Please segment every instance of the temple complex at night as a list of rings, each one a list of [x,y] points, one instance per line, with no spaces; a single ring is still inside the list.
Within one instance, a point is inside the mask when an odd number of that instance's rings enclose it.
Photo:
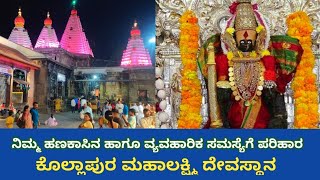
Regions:
[[[81,23],[80,18],[74,4],[74,8],[71,11],[70,16],[60,41],[57,36],[52,18],[48,12],[47,17],[43,17],[43,27],[34,46],[32,44],[27,30],[24,25],[28,23],[23,16],[23,9],[19,8],[18,15],[14,20],[15,25],[8,39],[0,37],[0,79],[1,85],[0,102],[8,105],[12,103],[16,106],[21,107],[26,103],[30,104],[34,101],[39,102],[41,112],[47,112],[52,111],[53,101],[60,98],[67,109],[72,98],[83,96],[89,99],[93,96],[90,92],[98,90],[100,99],[122,99],[128,102],[154,102],[154,70],[148,50],[144,47],[143,40],[137,22],[134,23],[127,46],[123,51],[122,59],[117,60],[118,66],[111,67],[104,65],[95,66],[95,58]]]
[[[101,92],[99,96],[103,99],[122,99],[128,102],[154,102],[154,70],[148,50],[144,47],[143,40],[141,37],[141,31],[139,30],[137,21],[135,21],[132,28],[126,49],[124,49],[120,66],[107,67],[103,66],[87,67],[80,67],[75,69],[74,71],[77,84],[78,85],[76,89],[82,90],[82,92],[78,92],[78,94],[88,94],[93,89],[97,89]]]

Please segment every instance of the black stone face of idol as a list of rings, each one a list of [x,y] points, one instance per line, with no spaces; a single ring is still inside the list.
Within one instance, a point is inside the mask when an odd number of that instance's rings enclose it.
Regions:
[[[240,40],[240,44],[238,48],[240,51],[245,52],[250,52],[254,50],[254,45],[252,41],[253,40]]]

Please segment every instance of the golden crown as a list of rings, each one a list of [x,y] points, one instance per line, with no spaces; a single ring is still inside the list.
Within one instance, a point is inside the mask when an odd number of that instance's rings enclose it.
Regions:
[[[236,31],[243,30],[256,30],[257,24],[257,23],[251,3],[247,3],[247,2],[251,2],[251,0],[238,0],[239,3],[241,3],[237,6],[235,24],[235,29]]]

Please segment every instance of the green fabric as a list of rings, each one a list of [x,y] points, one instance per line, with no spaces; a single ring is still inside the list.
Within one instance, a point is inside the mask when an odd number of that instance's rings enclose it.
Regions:
[[[280,70],[284,70],[288,73],[293,73],[296,68],[298,64],[299,60],[299,52],[295,50],[284,48],[280,48],[274,49],[276,48],[271,47],[271,53],[275,58],[280,67]],[[271,36],[271,43],[285,43],[292,44],[298,46],[300,46],[299,41],[298,39],[290,37],[291,36],[282,35],[279,35],[275,36]]]
[[[209,43],[213,43],[215,48],[215,53],[219,52],[221,48],[220,43],[220,34],[216,34],[212,36],[202,45],[198,55],[197,63],[200,70],[205,79],[207,80],[207,74],[203,72],[206,72],[208,57],[207,46],[208,48]]]
[[[249,109],[249,110],[245,118],[242,123],[241,128],[243,128],[245,124],[246,124],[250,114],[252,110],[253,105],[251,103]],[[245,101],[244,104],[245,106]]]
[[[272,54],[278,58],[285,59],[288,61],[292,62],[296,62],[297,60],[297,55],[298,55],[296,51],[292,51],[287,49],[283,49],[279,50],[273,49],[272,52]]]
[[[290,36],[284,35],[277,35],[275,36],[271,36],[271,41],[274,42],[285,42],[297,45],[301,45],[299,44],[299,40]]]
[[[207,60],[207,58],[205,58],[205,48],[202,47],[200,50],[197,61],[198,66],[202,74],[205,74],[203,73]],[[205,78],[207,78],[206,76]]]
[[[286,49],[278,50],[273,49],[271,53],[274,55],[277,60],[277,61],[280,65],[281,69],[284,69],[290,72],[294,71],[297,66],[297,56],[298,54],[297,52]],[[279,60],[285,60],[285,62],[279,62]],[[289,64],[291,63],[296,63],[296,64]]]

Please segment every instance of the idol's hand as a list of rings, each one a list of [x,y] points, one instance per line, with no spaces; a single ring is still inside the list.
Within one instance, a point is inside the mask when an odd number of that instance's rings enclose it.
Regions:
[[[207,46],[208,58],[207,64],[209,65],[213,65],[216,64],[215,61],[215,55],[213,43],[209,43],[208,48]]]
[[[209,43],[208,48],[207,46],[207,51],[210,52],[214,52],[214,48],[213,43]]]

